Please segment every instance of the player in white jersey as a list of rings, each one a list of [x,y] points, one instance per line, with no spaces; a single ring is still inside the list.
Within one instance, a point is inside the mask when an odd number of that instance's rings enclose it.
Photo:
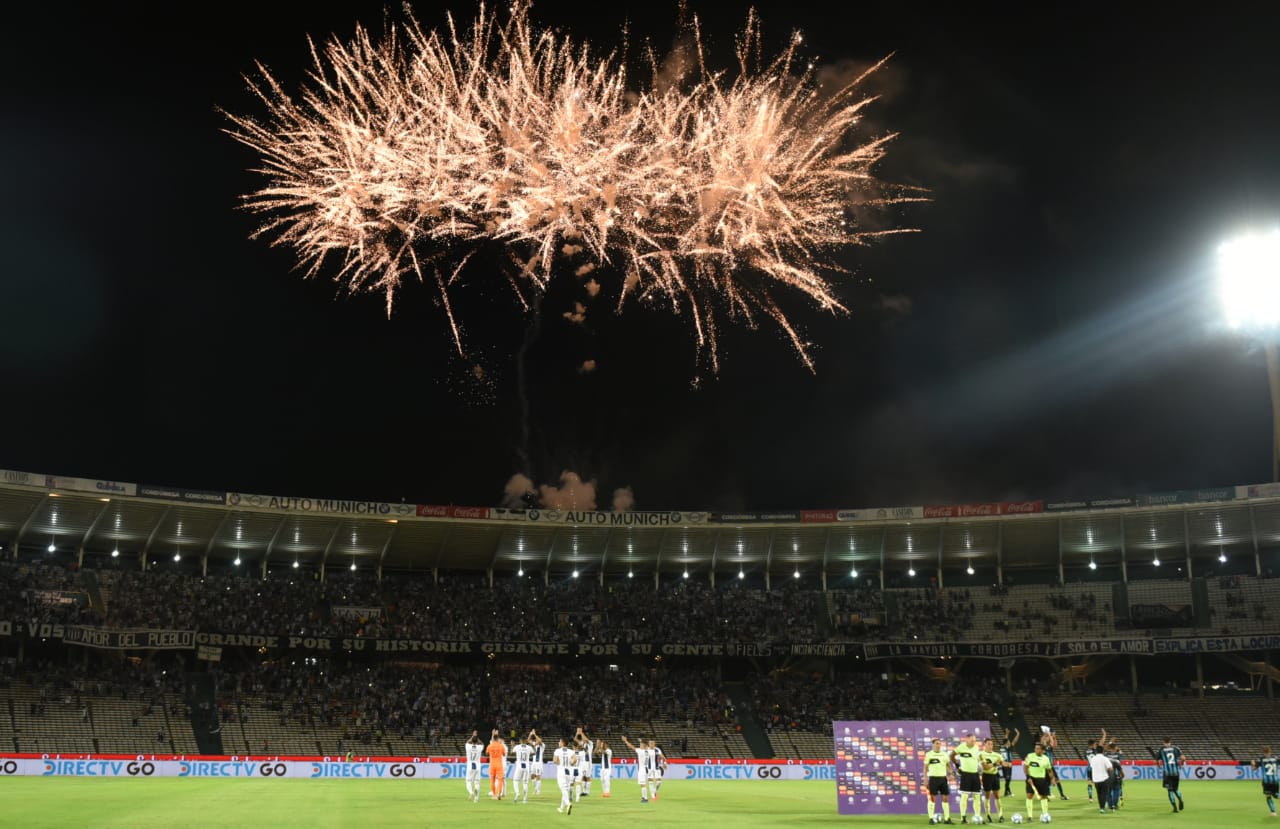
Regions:
[[[531,730],[528,736],[533,752],[531,764],[530,775],[534,788],[534,794],[540,796],[544,763],[544,743],[540,736],[536,734],[536,730]]]
[[[596,747],[598,751],[598,755],[600,759],[600,767],[599,778],[602,789],[602,797],[607,798],[611,797],[612,759],[612,751],[606,740],[601,740]]]
[[[513,802],[520,802],[522,788],[524,802],[528,803],[530,768],[534,749],[525,738],[512,748],[512,754],[514,755],[512,776],[514,793]]]
[[[561,794],[561,800],[558,812],[571,814],[572,806],[570,795],[573,782],[572,771],[576,761],[575,753],[566,746],[565,740],[561,738],[553,755],[553,760],[557,768],[557,780]]]
[[[636,753],[636,779],[641,788],[641,803],[648,803],[651,781],[652,755],[644,739],[638,739],[636,744],[632,744],[624,734],[621,738],[626,745]]]
[[[651,739],[648,742],[651,760],[652,799],[656,801],[662,782],[666,767],[666,759],[665,755],[660,748],[656,746],[655,740]]]
[[[586,754],[582,741],[575,739],[571,747],[575,756],[575,760],[572,777],[574,798],[575,802],[581,798],[582,792],[582,773],[586,762],[585,758]]]
[[[575,738],[580,744],[584,752],[585,760],[582,770],[582,796],[589,796],[593,772],[594,756],[594,741],[587,736],[582,726],[579,726]]]
[[[466,782],[468,798],[474,802],[478,802],[480,792],[481,768],[484,746],[479,737],[477,731],[473,731],[465,744],[466,756]]]

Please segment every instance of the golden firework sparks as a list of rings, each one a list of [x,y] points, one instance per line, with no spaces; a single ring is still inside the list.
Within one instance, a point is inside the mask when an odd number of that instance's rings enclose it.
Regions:
[[[622,58],[533,25],[522,1],[503,20],[483,6],[465,29],[450,16],[443,31],[426,31],[412,18],[377,42],[361,27],[348,43],[333,38],[314,54],[309,80],[295,97],[287,94],[264,66],[249,83],[268,111],[264,119],[231,115],[231,135],[260,154],[266,185],[245,197],[246,207],[267,217],[257,234],[294,249],[308,276],[331,267],[350,290],[384,292],[390,312],[398,289],[407,276],[436,283],[459,355],[464,353],[463,331],[449,300],[450,288],[468,277],[464,265],[480,244],[493,241],[509,248],[515,268],[507,278],[527,310],[560,265],[598,289],[608,273],[618,277],[619,311],[630,298],[689,317],[700,354],[717,371],[717,319],[722,315],[754,327],[762,315],[777,324],[812,371],[809,347],[776,300],[780,291],[799,291],[826,313],[847,313],[835,291],[835,249],[899,230],[861,229],[850,212],[854,204],[918,200],[904,188],[889,189],[872,174],[892,134],[860,142],[854,136],[870,98],[861,83],[878,65],[840,90],[820,89],[809,69],[795,67],[799,36],[772,63],[760,64],[760,21],[752,12],[737,42],[738,70],[733,74],[708,70],[696,19],[689,25],[695,59],[664,62],[650,52],[651,79],[637,89],[629,88]],[[587,311],[581,304],[565,316],[579,322]],[[682,65],[682,77],[669,78],[671,65]]]

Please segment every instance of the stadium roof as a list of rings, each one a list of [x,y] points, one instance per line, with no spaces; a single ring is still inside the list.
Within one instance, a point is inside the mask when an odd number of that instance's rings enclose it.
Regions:
[[[852,523],[673,523],[663,526],[584,526],[579,524],[419,517],[409,505],[407,517],[316,515],[246,505],[186,503],[149,498],[61,491],[22,486],[0,486],[0,544],[6,554],[38,553],[53,545],[57,554],[94,558],[119,550],[124,561],[197,557],[222,570],[238,557],[247,567],[297,562],[308,567],[358,564],[361,569],[378,566],[391,570],[484,570],[563,573],[575,568],[588,573],[677,573],[684,569],[733,575],[740,569],[779,576],[795,570],[846,577],[852,569],[895,572],[917,567],[924,575],[971,566],[984,570],[1055,566],[1147,566],[1160,556],[1172,565],[1280,548],[1280,498],[1049,514],[871,521]]]

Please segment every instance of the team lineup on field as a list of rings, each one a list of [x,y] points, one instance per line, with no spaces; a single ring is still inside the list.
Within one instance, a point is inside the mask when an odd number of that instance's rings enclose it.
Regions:
[[[508,750],[505,739],[494,729],[486,746],[474,730],[466,742],[466,790],[470,801],[478,804],[482,790],[482,766],[487,757],[489,784],[488,798],[500,801],[507,797],[509,781],[512,803],[528,803],[530,792],[541,796],[546,742],[533,729]],[[572,814],[573,805],[591,794],[593,768],[598,756],[600,796],[610,798],[613,773],[613,750],[606,741],[595,742],[580,725],[570,741],[560,737],[551,755],[560,796],[559,813]],[[634,744],[624,735],[620,739],[635,754],[636,768],[635,778],[640,787],[640,802],[657,801],[667,765],[665,755],[653,739],[638,738]]]

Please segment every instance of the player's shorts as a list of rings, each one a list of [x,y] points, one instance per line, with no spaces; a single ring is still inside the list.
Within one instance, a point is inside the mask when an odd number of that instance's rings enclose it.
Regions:
[[[978,793],[982,792],[981,775],[977,772],[967,772],[961,771],[959,789],[961,793]]]
[[[516,765],[512,770],[511,777],[517,781],[526,781],[529,779],[530,771],[527,766]]]
[[[593,762],[589,759],[582,768],[582,777],[585,779],[591,779],[593,768]]]
[[[1048,775],[1044,777],[1038,778],[1027,778],[1027,791],[1029,795],[1033,793],[1037,794],[1042,797],[1049,797],[1051,794],[1051,785]]]
[[[950,792],[949,781],[947,777],[928,776],[928,793],[931,795],[940,795],[949,796]]]
[[[649,785],[651,772],[645,769],[637,768],[636,781],[641,786]]]
[[[663,778],[664,772],[662,768],[654,768],[650,773],[650,779],[656,781],[660,782]]]
[[[601,780],[607,780],[611,778],[612,774],[612,768],[605,766],[601,768],[599,776]]]
[[[1001,778],[998,773],[992,774],[984,774],[982,776],[982,792],[998,792],[1001,788]]]
[[[468,763],[466,775],[466,780],[470,782],[474,782],[479,780],[481,776],[480,768],[478,763]]]
[[[1275,797],[1280,796],[1280,782],[1262,782],[1262,789],[1265,796],[1270,797]]]
[[[536,778],[541,778],[543,772],[542,770],[543,766],[541,762],[535,762],[531,764],[530,772],[530,776]]]
[[[1162,783],[1163,787],[1172,792],[1177,792],[1178,790],[1180,779],[1179,775],[1171,775],[1165,774],[1162,779]]]

